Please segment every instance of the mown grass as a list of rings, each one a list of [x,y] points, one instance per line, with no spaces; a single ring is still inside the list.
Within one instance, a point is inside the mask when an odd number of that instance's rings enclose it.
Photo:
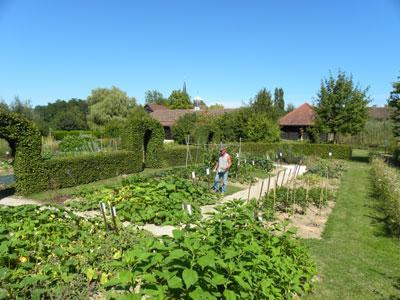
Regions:
[[[358,162],[349,162],[349,169],[343,177],[336,205],[327,223],[325,231],[321,240],[303,240],[309,248],[317,264],[319,274],[314,293],[307,296],[306,299],[400,299],[400,240],[385,236],[383,226],[379,221],[382,217],[376,208],[377,202],[371,197],[370,170],[370,164]],[[355,152],[360,155],[365,154],[359,151]]]

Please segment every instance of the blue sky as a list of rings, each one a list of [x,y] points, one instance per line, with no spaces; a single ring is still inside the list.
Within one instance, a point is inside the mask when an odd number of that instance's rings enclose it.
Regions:
[[[81,1],[75,0],[41,1],[0,0],[0,99],[10,102],[16,94],[23,99],[30,99],[33,105],[49,103],[57,99],[86,98],[94,88],[117,86],[143,103],[145,90],[157,89],[167,96],[174,89],[181,88],[185,80],[191,97],[199,95],[209,103],[221,103],[228,107],[240,106],[264,87],[272,90],[276,87],[284,88],[286,101],[298,105],[306,101],[313,102],[322,78],[341,70],[351,74],[361,87],[369,86],[373,104],[384,105],[391,89],[391,84],[400,74],[400,0],[328,1],[310,0],[296,1],[166,1]]]

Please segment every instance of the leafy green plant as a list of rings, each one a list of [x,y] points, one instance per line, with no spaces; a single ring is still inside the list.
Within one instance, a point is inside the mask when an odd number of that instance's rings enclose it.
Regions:
[[[109,203],[117,208],[119,218],[123,221],[130,221],[136,224],[150,223],[161,224],[175,224],[188,223],[200,219],[200,205],[214,204],[219,197],[215,194],[211,193],[206,187],[194,184],[189,180],[171,176],[161,178],[163,179],[135,177],[134,176],[123,181],[122,186],[106,188],[90,193],[82,193],[78,196],[79,200],[71,201],[68,205],[73,208],[84,211],[89,210],[98,209],[101,202]],[[193,215],[188,215],[182,208],[182,204],[192,204]]]
[[[100,150],[99,145],[97,141],[90,135],[78,135],[80,136],[72,135],[68,135],[64,137],[64,139],[60,142],[59,146],[59,150],[62,152],[95,152]]]
[[[112,290],[108,293],[111,298],[120,298],[135,291],[131,297],[138,299],[145,297],[157,299],[264,299],[268,298],[289,299],[307,292],[311,290],[311,280],[315,273],[315,266],[305,250],[293,239],[293,233],[277,226],[268,228],[254,218],[253,205],[244,205],[242,201],[230,202],[219,208],[219,213],[192,229],[175,230],[172,238],[166,237],[160,240],[143,241],[133,249],[122,254],[121,261],[121,268],[105,285]]]
[[[340,178],[342,174],[345,170],[345,167],[344,162],[339,160],[325,159],[315,157],[311,157],[306,160],[307,171],[310,173],[315,174],[316,174],[324,178],[328,176],[330,178]]]

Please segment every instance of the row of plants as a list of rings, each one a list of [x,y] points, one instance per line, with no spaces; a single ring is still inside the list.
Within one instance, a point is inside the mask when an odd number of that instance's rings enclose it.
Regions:
[[[83,211],[99,209],[99,205],[102,201],[116,207],[120,221],[128,221],[138,224],[150,223],[159,224],[169,224],[176,225],[195,221],[201,219],[200,206],[210,204],[214,204],[218,199],[218,195],[213,193],[206,187],[202,185],[194,185],[190,180],[177,177],[178,176],[162,176],[162,178],[156,178],[133,176],[123,180],[121,184],[113,187],[105,187],[98,190],[85,192],[84,190],[74,196],[77,198],[68,202],[68,206],[77,210]],[[183,204],[190,204],[192,207],[192,214],[189,214],[181,208]]]
[[[238,200],[219,208],[219,213],[207,220],[196,224],[196,228],[186,228],[174,231],[173,237],[155,238],[127,227],[115,233],[105,232],[99,220],[88,221],[60,208],[40,209],[30,206],[21,206],[13,208],[0,208],[0,298],[25,298],[42,299],[47,298],[80,299],[92,297],[104,297],[114,299],[198,299],[291,299],[310,291],[315,270],[315,265],[304,248],[293,237],[293,232],[280,225],[266,227],[254,218],[253,207]]]
[[[400,175],[398,169],[389,166],[383,159],[376,158],[371,161],[372,167],[372,184],[375,197],[379,204],[379,206],[384,215],[384,222],[388,233],[393,236],[400,237]]]

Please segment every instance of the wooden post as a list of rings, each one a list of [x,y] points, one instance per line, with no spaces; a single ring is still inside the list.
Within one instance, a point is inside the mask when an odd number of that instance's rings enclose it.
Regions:
[[[103,216],[103,218],[105,226],[106,231],[108,231],[108,226],[106,218],[106,207],[104,203],[100,203],[100,209]]]
[[[190,135],[187,135],[186,140],[187,149],[186,154],[186,168],[188,167],[188,163],[189,153],[190,149],[189,148]]]
[[[261,186],[260,194],[259,195],[258,202],[259,202],[262,195],[263,188],[264,184],[264,180],[263,179]]]
[[[248,203],[250,202],[250,195],[252,184],[250,183],[248,194],[247,204]]]
[[[268,179],[267,193],[266,200],[267,205],[268,203],[269,197],[270,183],[271,177],[269,174]]]

